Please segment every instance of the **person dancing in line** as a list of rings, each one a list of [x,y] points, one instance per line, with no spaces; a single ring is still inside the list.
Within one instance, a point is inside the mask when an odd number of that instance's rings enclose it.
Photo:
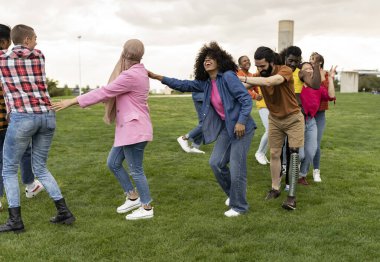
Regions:
[[[266,156],[268,140],[268,118],[269,112],[267,108],[261,92],[260,87],[255,87],[248,89],[248,91],[253,99],[256,100],[256,106],[258,110],[262,123],[265,129],[265,131],[262,136],[260,142],[259,147],[255,153],[255,157],[258,163],[262,165],[266,165],[266,164],[270,163]],[[254,75],[249,72],[251,65],[250,59],[245,55],[240,57],[239,57],[238,61],[239,69],[237,73],[237,77],[238,76],[246,77],[244,76],[250,77]]]
[[[152,218],[154,214],[151,204],[151,198],[148,183],[143,168],[143,162],[144,150],[148,142],[153,140],[153,130],[148,108],[149,82],[148,73],[144,66],[140,62],[144,53],[144,45],[140,40],[134,39],[130,39],[125,43],[120,57],[110,77],[108,85],[102,87],[72,99],[67,99],[52,104],[56,112],[76,104],[82,107],[86,107],[97,103],[106,101],[106,113],[103,121],[109,124],[115,120],[116,123],[114,143],[107,160],[108,167],[115,176],[121,185],[126,195],[126,199],[125,203],[117,208],[117,213],[126,213],[132,210],[135,210],[126,216],[126,220],[132,220]],[[136,185],[137,191],[134,188],[127,172],[122,165],[124,160],[126,160],[131,175]]]
[[[278,198],[281,192],[280,187],[281,178],[279,175],[281,171],[281,163],[280,158],[285,138],[287,135],[291,152],[290,159],[290,188],[287,199],[283,202],[282,207],[289,210],[296,210],[296,195],[295,195],[297,179],[299,172],[299,148],[303,146],[304,138],[304,119],[297,102],[294,90],[294,82],[291,68],[284,65],[275,65],[275,52],[269,48],[262,46],[257,49],[254,56],[256,65],[258,72],[254,77],[240,77],[240,80],[248,85],[248,88],[252,86],[260,86],[269,111],[269,143],[271,155],[271,160],[270,165],[272,181],[272,186],[266,197],[267,200]]]
[[[42,191],[44,188],[43,186],[35,177],[32,170],[31,157],[31,146],[29,145],[22,157],[20,164],[22,183],[27,186],[25,188],[26,198],[32,198]],[[4,196],[4,187],[2,175],[3,157],[3,149],[5,137],[8,125],[7,110],[3,94],[2,84],[0,83],[0,200]],[[11,44],[11,36],[10,38],[11,28],[6,25],[0,24],[0,50],[7,50]],[[1,200],[0,201],[0,211],[4,210]]]
[[[164,84],[176,90],[183,92],[204,92],[204,102],[202,108],[202,128],[205,145],[216,141],[209,162],[212,170],[220,186],[228,197],[225,203],[231,208],[223,214],[228,217],[235,217],[248,211],[249,206],[246,197],[247,164],[246,163],[247,156],[256,125],[250,114],[252,107],[252,101],[251,97],[236,75],[237,67],[233,60],[232,56],[225,51],[215,42],[211,42],[203,46],[197,56],[194,68],[195,80],[180,80],[162,76],[149,71],[149,77],[160,81]]]
[[[15,46],[9,52],[0,51],[0,76],[4,90],[6,103],[9,107],[10,115],[10,120],[5,138],[3,152],[3,169],[2,174],[8,202],[9,219],[6,223],[0,226],[0,232],[24,232],[24,226],[21,216],[20,194],[17,174],[20,161],[30,142],[32,146],[32,164],[34,173],[44,186],[49,195],[54,201],[57,211],[57,215],[49,220],[53,224],[71,224],[75,221],[75,217],[68,208],[57,183],[55,179],[47,168],[47,160],[56,127],[55,113],[52,109],[46,81],[45,68],[45,57],[40,50],[35,49],[37,36],[33,28],[22,24],[14,26],[11,32],[11,37]]]
[[[203,93],[193,92],[192,95],[193,102],[198,116],[198,125],[188,133],[184,135],[177,138],[177,140],[183,150],[188,153],[205,154],[205,152],[199,149],[201,144],[202,144],[202,130],[200,122],[201,122],[202,113],[201,108],[202,110],[203,98]],[[189,145],[188,141],[192,142],[191,146]]]
[[[321,146],[321,142],[326,124],[325,111],[329,109],[329,105],[327,101],[321,101],[320,106],[316,115],[315,114],[315,119],[317,127],[317,150],[313,159],[313,178],[314,182],[321,182],[320,171]],[[323,56],[315,52],[313,52],[310,57],[310,62],[313,62],[317,56],[320,56],[321,61],[320,62],[320,69],[322,84],[321,88],[327,89],[330,97],[329,101],[335,101],[336,100],[335,96],[335,92],[334,81],[337,66],[332,66],[329,72],[323,69],[324,65],[324,60]],[[309,170],[310,166],[308,166],[307,170],[305,170],[306,174]]]

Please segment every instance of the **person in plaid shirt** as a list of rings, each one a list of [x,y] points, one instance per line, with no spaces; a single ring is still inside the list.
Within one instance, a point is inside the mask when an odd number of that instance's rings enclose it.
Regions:
[[[3,85],[4,95],[10,114],[10,120],[4,143],[3,156],[3,177],[8,203],[9,218],[7,222],[0,226],[0,233],[9,231],[20,232],[24,231],[24,225],[21,216],[20,195],[17,172],[22,155],[32,140],[32,164],[34,172],[46,189],[56,206],[58,212],[56,216],[49,220],[53,223],[72,224],[76,219],[67,207],[57,182],[47,168],[46,164],[56,125],[55,113],[51,108],[51,103],[47,88],[45,72],[45,59],[43,53],[39,50],[35,49],[37,37],[32,27],[24,25],[16,25],[11,31],[11,37],[15,46],[9,51],[0,50],[0,77]]]
[[[35,196],[44,189],[43,185],[39,181],[34,179],[34,175],[32,171],[31,162],[31,148],[29,145],[22,157],[20,164],[22,181],[26,186],[25,190],[27,198],[31,198]],[[1,173],[2,173],[3,160],[3,149],[4,141],[8,125],[7,110],[3,94],[2,86],[0,81],[0,199],[4,194],[4,188],[3,181]],[[6,25],[0,24],[0,50],[4,50],[8,49],[11,43],[10,33],[12,29]],[[0,200],[0,212],[3,208],[1,201]]]

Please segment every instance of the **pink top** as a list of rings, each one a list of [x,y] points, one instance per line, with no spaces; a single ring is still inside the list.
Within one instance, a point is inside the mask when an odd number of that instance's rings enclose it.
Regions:
[[[114,147],[135,144],[141,142],[153,140],[153,130],[149,113],[149,108],[147,103],[149,91],[149,80],[147,72],[143,64],[136,64],[127,70],[123,71],[114,81],[107,85],[78,97],[78,102],[81,107],[85,107],[116,97],[116,121]]]
[[[220,116],[222,120],[225,120],[225,114],[223,104],[219,93],[217,88],[216,81],[217,80],[211,80],[212,87],[211,92],[211,103],[219,116]]]
[[[308,116],[314,117],[318,111],[321,101],[328,101],[330,98],[328,94],[327,88],[325,88],[322,84],[319,89],[316,90],[312,88],[305,85],[304,85],[301,92],[300,97],[302,105],[303,111],[307,117]]]

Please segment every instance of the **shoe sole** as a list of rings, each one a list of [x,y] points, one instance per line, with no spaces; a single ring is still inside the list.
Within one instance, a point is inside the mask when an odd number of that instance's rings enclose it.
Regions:
[[[58,222],[55,223],[51,221],[50,222],[54,224],[62,224],[71,225],[75,220],[76,222],[76,218],[73,216],[65,220]]]
[[[118,214],[122,214],[126,213],[130,211],[138,208],[141,207],[141,203],[139,204],[137,204],[126,209],[118,210],[117,211]]]
[[[287,209],[285,210],[290,210],[291,211],[296,209],[297,208],[286,204],[282,204],[282,208]]]
[[[147,219],[152,218],[155,216],[153,215],[148,215],[150,216],[138,217],[130,217],[126,216],[126,220],[134,220]]]

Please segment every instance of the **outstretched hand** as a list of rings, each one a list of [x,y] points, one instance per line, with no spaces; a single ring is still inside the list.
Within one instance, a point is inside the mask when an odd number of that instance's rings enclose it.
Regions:
[[[332,66],[329,72],[329,76],[333,78],[333,80],[337,72],[336,70],[337,66]]]
[[[148,75],[148,77],[154,79],[161,81],[162,81],[163,77],[163,76],[156,74],[148,70],[147,69]]]
[[[73,105],[78,104],[77,98],[72,98],[74,99],[65,99],[58,102],[53,102],[52,104],[52,108],[53,110],[58,112],[59,111],[69,107]]]

